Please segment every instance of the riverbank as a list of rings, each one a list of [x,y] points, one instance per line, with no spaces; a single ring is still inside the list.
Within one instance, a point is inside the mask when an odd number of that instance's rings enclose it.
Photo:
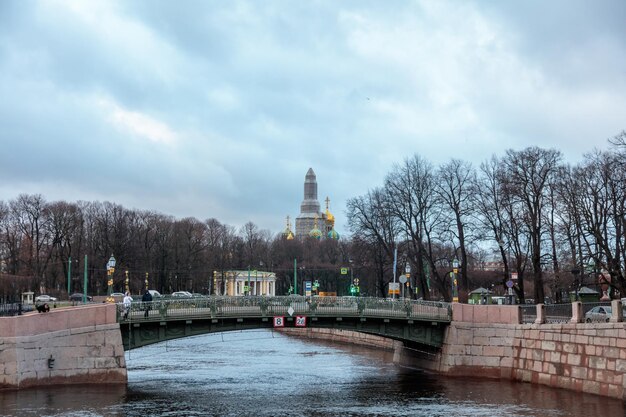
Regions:
[[[299,337],[327,340],[341,343],[352,344],[393,351],[393,362],[400,365],[422,369],[454,377],[475,377],[523,382],[624,400],[626,392],[626,328],[624,322],[610,323],[584,323],[574,322],[559,324],[519,324],[519,310],[518,306],[476,305],[463,305],[455,303],[453,307],[453,319],[446,331],[444,343],[440,350],[433,350],[358,332],[327,329],[282,329],[283,333]]]

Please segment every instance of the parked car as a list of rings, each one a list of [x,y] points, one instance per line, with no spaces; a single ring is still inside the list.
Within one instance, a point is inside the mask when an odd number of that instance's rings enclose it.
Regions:
[[[172,297],[173,297],[192,298],[193,296],[190,292],[186,291],[178,291],[172,293]]]
[[[83,294],[81,293],[73,293],[75,294],[71,294],[69,298],[71,302],[72,301],[83,301]],[[94,298],[88,295],[87,296],[87,301],[92,301],[93,299]]]
[[[155,298],[161,298],[162,296],[158,291],[154,290],[148,290],[148,291],[151,295],[154,301]]]
[[[115,297],[124,297],[124,294],[120,292],[115,292],[110,294],[112,295],[110,296]]]
[[[45,302],[45,303],[49,302],[53,302],[57,301],[57,298],[49,296],[50,295],[39,295],[41,296],[37,296],[35,299],[36,302]]]
[[[612,315],[612,308],[609,306],[595,306],[585,314],[585,322],[608,322]]]

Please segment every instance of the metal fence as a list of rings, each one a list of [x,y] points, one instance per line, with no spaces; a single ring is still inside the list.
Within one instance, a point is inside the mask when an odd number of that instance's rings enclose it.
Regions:
[[[3,304],[0,304],[0,316],[11,316],[20,315],[25,312],[28,312],[33,310],[32,306],[26,305],[21,304],[23,303],[7,303]]]
[[[567,303],[563,304],[544,304],[546,323],[556,324],[569,322],[573,316],[572,303]],[[536,309],[536,305],[522,305],[520,306],[522,313],[522,323],[534,323],[537,318]],[[592,309],[597,306],[611,306],[611,302],[587,302],[582,304],[582,310],[583,320],[585,320],[585,315]],[[601,321],[594,319],[589,319],[589,321]]]
[[[525,305],[520,305],[521,315],[521,322],[526,324],[530,323],[534,323],[537,318],[536,309],[536,305],[524,304]]]
[[[192,298],[165,298],[146,302],[136,301],[131,304],[128,315],[122,303],[118,304],[118,321],[145,321],[177,319],[241,317],[263,317],[295,315],[342,317],[362,317],[395,318],[450,322],[452,315],[450,303],[415,300],[402,300],[356,297],[263,297],[259,296],[241,297],[217,297],[211,296]]]

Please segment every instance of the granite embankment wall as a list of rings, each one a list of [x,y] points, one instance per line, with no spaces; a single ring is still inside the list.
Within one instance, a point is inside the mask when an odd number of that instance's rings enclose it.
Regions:
[[[282,328],[276,330],[281,333],[292,336],[323,340],[352,345],[356,345],[378,349],[393,351],[402,347],[402,343],[391,339],[370,334],[335,329],[319,328]]]
[[[46,313],[29,313],[21,316],[0,318],[0,389],[14,389],[40,385],[91,383],[126,383],[127,377],[124,353],[119,325],[116,321],[115,305],[97,305],[77,308],[56,309]]]
[[[573,305],[574,317],[569,323],[557,324],[519,324],[519,308],[515,306],[488,306],[454,304],[453,309],[453,321],[447,331],[443,348],[437,358],[435,368],[442,373],[458,376],[471,376],[480,375],[484,377],[509,379],[539,384],[622,399],[626,399],[626,328],[623,322],[599,323],[581,323],[580,306]]]
[[[558,324],[520,324],[520,310],[518,306],[468,305],[454,303],[453,308],[453,320],[447,329],[442,349],[437,353],[406,347],[400,342],[375,336],[330,329],[306,329],[304,336],[394,350],[394,362],[452,376],[466,376],[515,380],[622,399],[626,399],[626,327],[624,322],[606,323],[581,323],[580,309],[574,308],[579,314],[570,323]],[[304,335],[300,329],[284,329],[291,334]]]

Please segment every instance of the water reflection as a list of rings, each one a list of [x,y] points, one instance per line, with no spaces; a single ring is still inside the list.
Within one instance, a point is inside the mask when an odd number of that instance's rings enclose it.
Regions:
[[[624,407],[621,401],[528,384],[462,378],[447,378],[415,370],[393,366],[391,353],[318,342],[302,341],[266,331],[258,331],[188,338],[140,349],[127,355],[129,386],[43,388],[0,394],[0,409],[8,416],[93,416],[97,415],[110,416],[287,416],[487,416],[624,416]]]
[[[57,386],[0,392],[0,415],[5,416],[69,416],[74,415],[79,416],[102,415],[103,410],[113,410],[125,401],[127,390],[125,385],[104,385]],[[115,413],[105,415],[119,415]]]

